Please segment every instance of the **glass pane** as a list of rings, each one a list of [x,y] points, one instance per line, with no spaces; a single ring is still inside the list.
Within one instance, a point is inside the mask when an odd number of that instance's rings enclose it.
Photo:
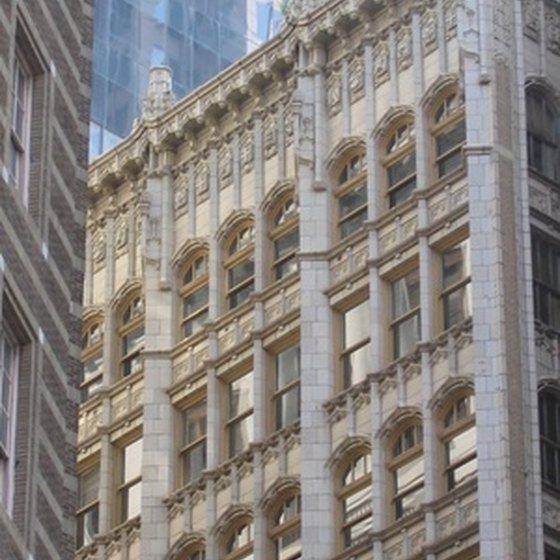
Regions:
[[[201,330],[204,326],[208,319],[208,308],[202,312],[188,320],[183,324],[183,335],[186,337],[191,335]]]
[[[299,345],[290,347],[276,356],[276,389],[280,389],[299,377],[300,373],[300,350]]]
[[[360,520],[354,524],[344,529],[344,544],[346,548],[350,547],[358,541],[358,540],[369,532],[372,526],[371,512],[368,516]]]
[[[392,284],[393,314],[393,319],[396,319],[419,305],[419,299],[420,295],[419,288],[419,274],[418,269],[415,269],[402,278]]]
[[[477,471],[477,458],[473,457],[472,459],[450,471],[449,476],[448,484],[449,490],[460,484],[471,478]]]
[[[472,315],[471,304],[472,306],[471,287],[470,283],[469,283],[444,297],[443,303],[444,305],[444,326],[446,329],[456,324],[461,322]]]
[[[246,280],[252,277],[254,273],[254,262],[253,258],[248,258],[250,259],[245,260],[233,267],[228,270],[228,285],[230,289],[236,286]]]
[[[469,249],[470,245],[469,240],[467,239],[446,252],[442,256],[443,280],[443,287],[446,288],[462,280],[470,275],[470,253]]]
[[[91,379],[96,377],[101,374],[101,372],[103,361],[102,350],[101,350],[90,357],[84,362],[83,371],[83,381],[86,382]]]
[[[135,329],[131,332],[123,336],[123,357],[135,351],[140,349],[144,341],[144,324]]]
[[[276,541],[276,560],[294,560],[301,557],[301,529],[298,527],[279,537]]]
[[[419,339],[420,323],[420,318],[418,313],[398,324],[394,326],[394,357],[398,358],[405,355],[414,350],[416,344]]]
[[[415,486],[423,481],[424,473],[424,465],[423,456],[415,458],[395,470],[395,489],[397,494],[405,493]]]
[[[81,508],[89,504],[98,500],[100,473],[99,467],[96,467],[79,476],[79,490],[78,507]]]
[[[99,532],[99,526],[98,505],[96,505],[92,508],[77,515],[77,544],[78,548],[92,543],[95,535]]]
[[[350,217],[341,222],[340,227],[340,234],[341,238],[344,238],[361,228],[367,218],[367,207],[363,207],[363,208]]]
[[[232,418],[239,415],[244,412],[253,407],[253,373],[252,371],[239,378],[229,384],[228,389],[228,418]]]
[[[413,491],[397,500],[396,505],[396,517],[399,518],[409,514],[417,510],[421,505],[424,500],[424,488],[422,487]]]
[[[366,185],[364,184],[350,191],[339,198],[339,216],[342,218],[363,206],[367,204],[367,198]]]
[[[368,372],[372,370],[370,351],[370,344],[368,343],[344,355],[343,367],[344,371],[344,378],[345,388],[364,380]]]
[[[232,457],[248,447],[250,443],[254,440],[254,434],[253,417],[252,414],[230,425],[229,430],[229,456]]]
[[[184,413],[183,420],[183,445],[187,445],[206,435],[207,424],[206,419],[206,400],[188,408]]]
[[[388,184],[389,188],[395,186],[408,177],[416,173],[416,165],[415,152],[414,150],[397,161],[387,168],[388,180]]]
[[[416,188],[416,177],[413,178],[403,183],[397,188],[393,189],[389,194],[389,199],[390,207],[393,207],[407,200],[411,197],[414,192]]]
[[[274,241],[275,255],[276,260],[280,257],[297,249],[299,242],[299,231],[297,227]]]
[[[185,484],[199,477],[202,472],[206,467],[206,441],[202,441],[202,442],[185,452],[183,460],[183,483]]]
[[[298,270],[298,263],[294,254],[293,256],[279,263],[275,267],[275,279],[277,280],[289,274]]]
[[[204,286],[184,298],[183,303],[183,316],[186,317],[190,315],[208,304],[208,285],[204,285]]]
[[[344,348],[349,348],[369,337],[370,327],[369,300],[366,300],[354,307],[344,313],[343,321],[344,333],[343,331],[344,343]]]
[[[123,451],[122,482],[125,483],[141,475],[142,453],[142,439],[138,439],[124,448]]]
[[[457,169],[462,166],[462,155],[460,151],[456,151],[438,161],[438,177],[443,177],[451,173]]]
[[[436,137],[436,151],[438,157],[448,152],[465,141],[466,135],[465,121],[462,120],[454,126],[454,127],[444,131]]]
[[[141,510],[141,481],[140,481],[129,487],[124,491],[123,498],[125,501],[123,509],[123,521],[130,519],[140,514]]]
[[[371,488],[369,485],[355,492],[343,500],[343,518],[345,523],[351,523],[357,519],[369,514],[371,511]]]
[[[456,436],[446,444],[447,464],[450,465],[459,462],[476,451],[476,429],[474,426]]]
[[[230,294],[228,300],[230,310],[236,307],[248,299],[254,290],[254,285],[253,281],[252,281],[242,287],[235,290]]]
[[[82,402],[84,402],[93,396],[99,391],[103,384],[103,380],[101,376],[90,382],[84,387],[82,389],[80,393],[80,397]]]
[[[276,428],[279,429],[283,428],[291,424],[300,417],[300,390],[298,384],[291,389],[277,398],[276,403]]]

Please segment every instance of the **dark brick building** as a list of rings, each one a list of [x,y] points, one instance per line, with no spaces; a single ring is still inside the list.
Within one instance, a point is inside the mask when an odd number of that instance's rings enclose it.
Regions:
[[[82,279],[86,194],[85,190],[93,0],[0,0],[0,558],[14,560],[72,559],[75,542],[74,514],[78,490],[75,475],[77,383],[80,371]]]

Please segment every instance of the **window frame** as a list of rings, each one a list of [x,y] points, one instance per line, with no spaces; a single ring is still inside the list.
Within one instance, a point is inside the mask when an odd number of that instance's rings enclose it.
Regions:
[[[439,96],[436,103],[434,103],[430,121],[431,123],[430,130],[433,148],[434,176],[436,181],[440,181],[465,168],[465,162],[463,154],[463,148],[466,143],[466,124],[464,99],[463,95],[457,87],[451,90],[446,90],[443,94]],[[464,138],[443,153],[438,154],[438,140],[442,135],[455,129],[462,124],[465,127]],[[442,163],[447,161],[457,154],[458,152],[460,163],[447,172],[442,173],[440,167]],[[457,97],[457,105],[455,109],[449,109],[449,100],[453,97]],[[442,118],[438,120],[438,114],[442,109]]]
[[[407,512],[403,509],[403,499],[418,493],[423,503],[423,496],[425,484],[425,472],[423,467],[421,477],[413,484],[403,489],[399,489],[398,482],[398,473],[403,467],[420,459],[424,464],[423,435],[423,428],[420,420],[410,420],[401,425],[391,439],[389,440],[388,459],[387,467],[392,480],[390,485],[391,509],[390,507],[392,519],[396,521],[414,513],[417,509]],[[414,441],[412,445],[408,447],[402,446],[405,442],[406,435],[411,429],[414,436]],[[401,446],[399,453],[395,451],[398,442]]]
[[[560,270],[560,241],[543,234],[539,230],[532,229],[531,236],[532,270],[534,305],[535,319],[556,332],[560,332],[560,287],[560,274],[556,274],[555,270]],[[557,259],[558,267],[554,267],[554,259]],[[556,308],[557,315],[553,316]],[[548,313],[548,317],[544,316]]]
[[[280,350],[274,353],[273,360],[272,398],[271,396],[273,415],[273,430],[278,431],[286,428],[300,421],[301,415],[301,348],[299,340],[285,346]],[[279,388],[279,356],[295,349],[297,349],[297,376],[292,379]],[[282,402],[282,398],[294,391],[297,393],[298,407],[298,413],[296,418],[285,424],[281,423],[282,418],[279,415],[278,405]]]
[[[252,519],[244,518],[233,525],[226,533],[222,542],[223,560],[244,560],[249,554],[253,555],[254,539],[254,524]],[[240,533],[243,528],[246,528],[249,534],[248,542],[237,547],[236,548],[234,543],[232,549],[229,544],[234,542],[236,538],[238,538]]]
[[[10,124],[10,143],[9,172],[13,183],[20,193],[25,204],[27,204],[29,185],[30,152],[31,144],[31,124],[33,81],[33,75],[20,47],[16,47],[13,72],[13,77],[10,91],[12,98],[12,116]],[[23,77],[21,110],[22,114],[21,127],[17,123],[18,119],[19,91],[19,76]],[[21,128],[21,132],[16,129]]]
[[[255,287],[255,268],[254,241],[255,233],[253,221],[245,221],[236,227],[226,239],[224,246],[225,298],[226,306],[227,310],[232,310],[237,308],[250,299]],[[247,276],[235,284],[231,283],[232,271],[244,263],[252,263],[252,273]],[[249,231],[249,241],[233,249],[234,244],[239,245],[242,235],[244,231]],[[249,290],[238,302],[235,298],[241,293],[242,295],[245,290]]]
[[[299,269],[296,257],[299,247],[299,208],[293,192],[282,197],[272,208],[270,215],[270,222],[269,237],[271,245],[271,277],[273,282],[278,281],[289,275],[296,273]],[[288,250],[283,253],[277,251],[277,244],[280,240],[285,239],[296,231],[297,240],[294,246],[290,245]],[[295,266],[292,270],[284,271],[283,268],[293,262]],[[293,208],[292,212],[288,209],[290,202]],[[283,215],[283,219],[278,217]]]
[[[140,474],[129,479],[125,479],[126,461],[126,449],[134,445],[139,443],[141,456],[143,452],[143,436],[140,436],[127,441],[118,447],[118,464],[119,474],[117,484],[117,500],[118,524],[125,523],[138,516],[140,512],[135,515],[130,515],[130,506],[129,502],[130,490],[135,487],[139,486],[140,494],[140,501],[142,496],[142,476],[140,467]],[[124,507],[126,499],[126,508]]]
[[[99,533],[99,505],[100,465],[97,463],[78,474],[78,506],[76,514],[77,534],[77,550],[92,543],[95,535]],[[84,476],[96,471],[97,473],[97,496],[92,500],[82,503],[82,481]],[[95,511],[97,516],[94,521],[95,527],[91,540],[86,538],[86,532],[84,528],[86,515],[87,516]]]
[[[363,150],[353,150],[351,153],[347,154],[342,162],[337,166],[334,181],[336,186],[334,192],[337,206],[336,211],[337,236],[339,240],[344,240],[351,236],[361,229],[367,221],[368,217],[367,174],[367,168],[366,155]],[[346,197],[363,189],[365,196],[365,202],[343,215],[341,211],[341,201]],[[350,231],[344,232],[344,225],[350,222],[363,213],[363,217],[357,226],[351,226]],[[354,160],[358,160],[358,169],[354,172],[353,165]]]
[[[364,534],[363,532],[358,536],[358,540],[351,541],[351,530],[369,518],[369,527],[366,531],[372,530],[373,512],[371,501],[372,481],[372,472],[371,451],[368,449],[359,449],[353,451],[350,456],[345,459],[337,470],[337,488],[336,495],[338,507],[339,530],[337,532],[339,536],[341,550],[347,550],[359,543]],[[358,517],[350,522],[345,519],[346,512],[345,503],[350,497],[358,495],[369,487],[370,490],[369,511],[363,513]],[[355,469],[358,463],[363,460],[365,461],[365,471],[359,478],[355,478],[346,485],[344,480],[351,470]]]
[[[541,478],[543,486],[553,489],[556,492],[560,492],[560,394],[557,387],[545,387],[540,389],[538,394],[539,416],[539,436],[541,463]],[[555,425],[556,439],[550,437],[548,431],[548,426],[543,426],[543,421],[549,419],[544,407],[545,399],[551,400],[554,407],[553,413]],[[548,475],[547,460],[548,456],[552,456],[555,466],[553,470],[556,474],[556,480],[551,480]]]
[[[180,436],[179,453],[180,475],[181,487],[198,479],[206,468],[207,464],[207,422],[208,418],[207,399],[206,395],[198,398],[180,411]],[[191,441],[187,441],[186,432],[186,418],[189,411],[194,409],[199,406],[203,406],[205,411],[204,420],[204,428],[203,433]],[[204,464],[200,472],[196,475],[187,474],[186,461],[188,455],[201,446],[203,447]]]
[[[560,114],[558,106],[551,98],[551,96],[546,89],[538,85],[529,85],[526,90],[526,108],[527,120],[526,124],[527,132],[527,162],[529,171],[538,175],[553,183],[560,184],[560,164],[558,160],[560,157]],[[546,135],[537,129],[536,123],[531,122],[531,110],[529,98],[531,98],[540,105],[544,115],[540,114],[542,119],[547,120],[549,112],[552,117],[553,123],[551,127],[551,137],[547,139]],[[547,146],[553,154],[552,158],[553,162],[553,176],[550,176],[545,169],[546,165],[539,166],[535,165],[535,152],[534,147],[536,143]]]
[[[358,301],[354,301],[339,312],[340,318],[340,355],[339,353],[342,388],[346,389],[364,380],[372,368],[370,352],[371,336],[371,316],[369,310],[370,301],[367,297]],[[367,333],[365,337],[347,347],[346,316],[362,305],[366,305],[368,312],[368,324],[366,328]],[[354,373],[349,365],[351,362],[350,358],[360,351],[366,351],[367,360],[369,365],[368,370],[364,372],[362,377],[354,380]]]
[[[119,377],[123,379],[143,370],[143,364],[141,356],[144,349],[145,341],[145,305],[142,294],[136,292],[134,295],[130,296],[120,308],[119,319],[119,326],[117,330],[120,345],[119,354]],[[139,329],[143,332],[138,338],[142,341],[136,344],[133,349],[125,353],[124,348],[126,339]],[[134,369],[134,359],[138,359],[138,366]],[[130,317],[126,318],[127,313],[130,313]]]
[[[254,440],[254,408],[255,404],[254,385],[254,370],[252,366],[244,370],[237,375],[231,377],[225,384],[225,416],[224,429],[225,435],[224,442],[226,449],[226,458],[230,459],[247,450],[249,448],[238,449],[232,445],[235,429],[248,419],[252,422],[252,431],[251,435],[252,439],[248,443],[249,446]],[[232,396],[231,392],[233,384],[239,381],[246,376],[251,376],[250,406],[246,408],[232,416]]]
[[[181,302],[180,324],[179,325],[180,339],[183,340],[192,336],[204,329],[203,323],[208,319],[209,307],[209,285],[208,262],[208,256],[207,252],[198,252],[190,258],[182,270],[180,278],[182,279],[179,295]],[[199,306],[189,313],[185,315],[185,303],[191,297],[205,289],[207,290],[206,298],[206,302]],[[202,260],[203,271],[199,274],[195,273],[196,264]],[[196,323],[200,318],[206,316],[202,324]],[[186,331],[189,324],[194,325],[188,333]],[[191,279],[187,280],[189,274],[191,275]]]
[[[83,346],[81,359],[83,366],[83,370],[79,387],[80,391],[80,397],[82,403],[90,399],[101,389],[103,381],[103,369],[104,322],[102,316],[98,316],[85,322],[82,332],[82,340]],[[92,360],[96,360],[100,358],[101,363],[93,376],[86,377],[86,364]],[[99,332],[97,340],[96,335],[92,332],[97,328]]]
[[[421,308],[420,285],[420,275],[419,266],[415,264],[397,278],[391,281],[390,287],[391,295],[391,315],[389,327],[392,335],[392,355],[395,360],[399,359],[414,351],[414,348],[421,339]],[[412,275],[416,273],[418,288],[418,302],[400,315],[396,316],[397,308],[395,299],[396,297],[395,291],[397,283]],[[401,343],[397,344],[397,337],[400,341],[400,327],[409,321],[416,316],[417,328],[416,338],[413,348],[401,352]]]
[[[281,560],[297,560],[302,558],[301,535],[301,493],[293,491],[282,496],[281,498],[271,510],[269,514],[268,533],[268,537],[272,553],[274,560],[280,560],[278,545],[282,538],[299,531],[299,538],[300,543],[299,552],[295,552],[291,555]],[[283,522],[278,521],[285,509],[285,507],[291,500],[295,500],[296,506],[296,513],[288,518]]]
[[[385,155],[383,159],[382,164],[385,170],[386,192],[386,196],[388,200],[388,207],[391,209],[396,207],[410,199],[413,195],[417,187],[416,136],[414,118],[408,117],[399,120],[392,128],[384,145]],[[390,171],[397,163],[402,162],[411,155],[414,157],[414,172],[394,183],[391,182]],[[414,185],[408,195],[402,200],[393,200],[393,196],[400,191],[405,191],[408,186],[413,183]],[[399,134],[403,128],[406,128],[407,135],[407,139],[404,144],[399,146]],[[391,144],[397,147],[394,150],[390,149]]]
[[[474,395],[472,391],[463,390],[452,397],[442,409],[440,429],[440,439],[443,451],[443,480],[446,492],[449,492],[476,477],[477,469],[476,422],[475,404]],[[458,437],[466,433],[471,430],[474,430],[475,440],[475,445],[473,450],[468,454],[452,463],[449,457],[448,445]],[[459,481],[456,481],[453,476],[457,470],[472,462],[476,465],[474,471]],[[467,406],[467,411],[465,417],[459,417],[458,410],[459,402],[466,400]],[[451,413],[453,417],[451,421],[448,425],[447,419]]]
[[[465,238],[442,251],[440,260],[441,266],[441,290],[440,297],[444,331],[457,324],[459,324],[472,316],[472,304],[471,281],[472,281],[470,256],[471,252],[470,243],[470,238]],[[467,273],[463,275],[460,279],[446,286],[445,273],[445,256],[449,254],[454,250],[461,248],[464,244],[464,250],[468,256],[466,260],[462,258],[463,267]],[[448,304],[449,298],[461,291],[466,291],[462,297],[468,300],[469,313],[464,316],[461,320],[452,322],[448,314]]]

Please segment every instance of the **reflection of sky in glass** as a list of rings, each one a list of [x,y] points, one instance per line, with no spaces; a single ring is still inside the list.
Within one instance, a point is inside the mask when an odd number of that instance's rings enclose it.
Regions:
[[[259,42],[259,30],[274,32],[279,29],[279,10],[268,7],[269,0],[96,0],[94,18],[93,87],[91,118],[98,126],[90,143],[90,154],[96,154],[109,143],[114,144],[114,138],[124,137],[130,132],[133,119],[140,114],[143,97],[147,88],[149,67],[165,63],[172,68],[174,92],[180,98],[238,59]],[[109,130],[111,138],[106,137]]]

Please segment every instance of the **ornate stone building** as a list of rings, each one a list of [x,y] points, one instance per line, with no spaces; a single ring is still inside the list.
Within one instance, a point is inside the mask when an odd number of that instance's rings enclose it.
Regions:
[[[551,559],[560,557],[560,339],[560,120],[560,4],[551,0],[333,0],[292,3],[289,23],[278,36],[186,98],[166,109],[169,76],[164,68],[154,70],[143,122],[128,139],[94,163],[90,170],[85,297],[83,402],[79,422],[79,468],[82,492],[79,513],[79,560],[262,560],[390,560]]]
[[[76,459],[78,397],[81,369],[81,321],[87,187],[87,134],[92,21],[92,0],[1,0],[0,11],[0,558],[8,560],[71,560],[75,553],[75,512],[77,500]]]

